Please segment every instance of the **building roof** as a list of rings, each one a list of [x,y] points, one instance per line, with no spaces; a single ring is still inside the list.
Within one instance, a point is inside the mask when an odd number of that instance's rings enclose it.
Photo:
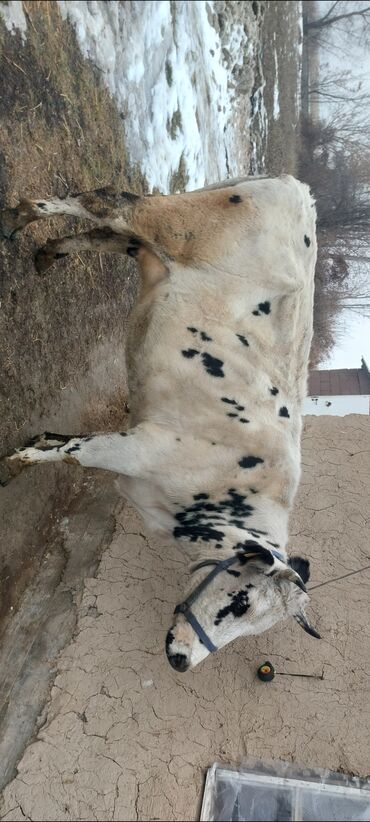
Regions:
[[[309,372],[309,396],[346,395],[370,395],[370,373],[364,359],[362,358],[361,368],[347,369],[313,370]]]

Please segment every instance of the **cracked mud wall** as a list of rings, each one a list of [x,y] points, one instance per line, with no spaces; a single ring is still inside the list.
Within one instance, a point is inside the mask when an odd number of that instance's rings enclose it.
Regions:
[[[244,757],[279,758],[305,765],[326,767],[365,776],[370,772],[367,740],[370,732],[370,633],[368,615],[370,579],[370,553],[368,535],[370,483],[370,417],[352,415],[344,418],[306,417],[303,439],[303,476],[291,524],[290,550],[311,558],[312,585],[343,577],[312,592],[310,616],[323,637],[320,643],[307,636],[293,620],[255,638],[239,640],[207,660],[197,670],[183,675],[174,673],[164,658],[164,640],[175,603],[183,596],[185,569],[179,552],[146,534],[138,516],[124,503],[117,513],[114,537],[102,559],[97,576],[86,580],[75,637],[60,655],[50,701],[45,707],[37,737],[27,748],[18,766],[18,774],[3,791],[0,814],[1,820],[175,820],[198,819],[205,769],[216,760],[239,763]],[[270,684],[259,683],[255,671],[264,659],[270,659],[279,671],[324,674],[324,680],[278,677]]]

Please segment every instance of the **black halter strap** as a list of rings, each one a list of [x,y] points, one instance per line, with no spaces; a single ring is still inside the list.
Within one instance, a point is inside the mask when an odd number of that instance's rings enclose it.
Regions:
[[[239,557],[236,555],[224,560],[205,560],[193,568],[193,571],[197,570],[202,567],[210,565],[216,566],[195,589],[187,600],[177,605],[174,612],[176,614],[181,613],[190,624],[201,641],[206,647],[208,651],[213,652],[217,651],[217,647],[212,642],[196,618],[191,610],[191,606],[201,593],[220,572],[226,569],[231,565],[239,561]]]
[[[239,561],[239,557],[236,553],[236,555],[224,560],[206,560],[201,562],[194,567],[193,571],[209,565],[214,565],[215,567],[195,589],[185,601],[177,605],[174,611],[175,614],[181,613],[193,629],[207,649],[209,651],[213,653],[217,651],[217,648],[208,636],[200,624],[191,610],[191,606],[203,591],[219,573],[226,569],[233,564]],[[281,561],[284,562],[284,558],[282,553],[275,550],[271,550],[272,554]]]

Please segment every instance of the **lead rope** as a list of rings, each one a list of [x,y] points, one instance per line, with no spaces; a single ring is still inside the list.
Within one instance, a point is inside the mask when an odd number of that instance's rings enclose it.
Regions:
[[[333,579],[322,582],[308,588],[309,589],[306,590],[311,591],[329,584],[335,582],[362,572],[370,569],[370,565],[357,570],[348,573]]]

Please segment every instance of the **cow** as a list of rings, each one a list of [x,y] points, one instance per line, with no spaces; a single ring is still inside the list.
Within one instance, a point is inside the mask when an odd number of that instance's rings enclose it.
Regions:
[[[1,236],[8,239],[30,222],[61,214],[91,220],[95,226],[88,232],[50,241],[35,254],[37,272],[44,274],[56,260],[85,249],[129,254],[137,261],[142,286],[130,318],[126,351],[130,400],[130,427],[126,431],[88,435],[42,434],[5,459],[2,466],[8,479],[24,468],[40,463],[60,461],[117,472],[123,476],[123,492],[151,528],[169,536],[188,560],[190,574],[183,601],[178,605],[165,643],[168,660],[178,672],[193,668],[212,653],[239,637],[259,634],[280,621],[292,616],[311,636],[320,637],[306,617],[309,560],[287,554],[288,522],[300,477],[301,412],[306,390],[313,312],[314,271],[316,258],[315,209],[308,187],[287,174],[279,178],[239,178],[183,194],[141,196],[108,188],[59,198],[25,200],[1,213]]]

